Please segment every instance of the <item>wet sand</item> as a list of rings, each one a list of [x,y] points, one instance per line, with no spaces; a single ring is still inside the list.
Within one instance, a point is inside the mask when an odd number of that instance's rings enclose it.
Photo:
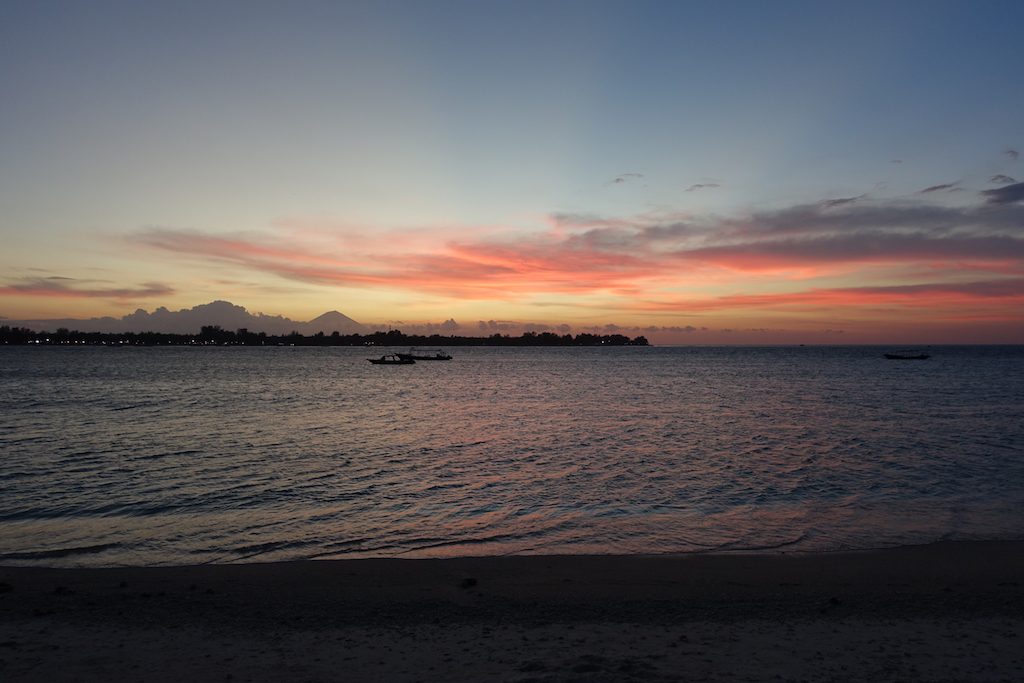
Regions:
[[[134,680],[248,681],[421,681],[822,680],[1024,680],[1024,542],[950,542],[924,546],[855,553],[760,555],[498,557],[442,560],[352,560],[186,567],[91,569],[0,568],[0,679],[7,681]]]

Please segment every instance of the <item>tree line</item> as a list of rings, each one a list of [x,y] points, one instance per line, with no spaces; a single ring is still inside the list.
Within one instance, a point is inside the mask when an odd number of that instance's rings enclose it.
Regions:
[[[106,333],[73,331],[66,328],[59,328],[54,332],[44,331],[38,332],[26,328],[0,326],[0,345],[61,345],[152,346],[169,345],[320,346],[613,346],[649,346],[648,340],[642,336],[632,338],[619,334],[602,335],[587,333],[559,335],[551,332],[526,332],[518,336],[497,333],[484,337],[403,334],[400,330],[379,331],[368,334],[341,334],[336,331],[329,335],[322,332],[311,335],[303,335],[296,331],[283,335],[271,335],[264,332],[251,332],[244,327],[233,332],[214,325],[203,326],[198,334],[184,334],[149,332]]]

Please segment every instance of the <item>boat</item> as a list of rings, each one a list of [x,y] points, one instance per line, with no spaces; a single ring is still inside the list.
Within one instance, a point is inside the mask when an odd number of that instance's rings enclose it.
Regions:
[[[447,361],[452,359],[452,356],[441,349],[418,349],[414,347],[410,349],[408,353],[400,353],[396,355],[402,359],[409,359],[415,361]]]
[[[903,350],[895,352],[883,354],[886,359],[897,360],[922,360],[930,358],[930,354],[925,353],[915,350]]]
[[[394,354],[382,355],[379,359],[366,359],[373,364],[414,364],[416,361],[410,358],[403,358]]]

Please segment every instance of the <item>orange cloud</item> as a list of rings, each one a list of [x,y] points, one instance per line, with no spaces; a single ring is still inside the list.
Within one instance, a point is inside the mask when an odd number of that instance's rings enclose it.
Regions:
[[[277,233],[219,235],[186,230],[148,229],[129,237],[134,244],[183,256],[234,265],[296,281],[332,286],[388,288],[466,299],[507,301],[553,294],[573,296],[596,295],[633,300],[635,310],[670,310],[686,305],[701,310],[729,307],[808,307],[918,304],[924,300],[948,307],[987,296],[981,281],[968,285],[942,284],[942,275],[962,281],[965,273],[1007,276],[998,282],[1017,282],[1024,271],[1024,204],[980,202],[972,206],[953,207],[910,201],[873,202],[863,195],[730,218],[669,215],[616,219],[566,214],[552,215],[549,231],[525,235],[509,230],[500,235],[490,226],[474,239],[445,239],[455,231],[445,230],[430,243],[428,232],[410,230],[368,234],[322,228],[304,222],[297,231],[290,221],[279,221]],[[931,276],[932,281],[902,287],[817,288],[789,294],[736,293],[712,299],[675,300],[666,292],[695,286],[751,289],[751,276],[797,282],[843,273],[844,280],[872,277],[873,268],[880,265],[911,282]]]
[[[665,238],[645,239],[645,232],[615,229],[616,235],[590,233],[564,237],[538,236],[517,242],[453,242],[435,247],[433,252],[348,254],[343,256],[270,239],[240,236],[218,237],[187,231],[155,230],[136,235],[133,241],[162,250],[230,263],[300,281],[327,285],[393,287],[471,298],[508,298],[540,293],[572,294],[646,291],[656,279],[665,284],[684,280],[710,267],[757,273],[785,271],[804,279],[859,265],[888,264],[935,269],[968,263],[971,270],[1016,274],[1024,270],[1024,240],[1006,235],[933,237],[916,233],[895,235],[866,232],[853,237],[832,236],[803,240],[774,240],[666,251],[655,247]]]

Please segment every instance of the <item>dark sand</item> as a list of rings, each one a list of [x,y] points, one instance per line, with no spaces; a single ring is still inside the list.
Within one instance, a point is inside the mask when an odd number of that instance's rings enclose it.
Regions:
[[[917,547],[855,553],[767,555],[517,557],[434,560],[354,560],[162,568],[72,569],[0,568],[0,680],[383,681],[878,680],[1024,680],[1024,542],[949,542]]]

